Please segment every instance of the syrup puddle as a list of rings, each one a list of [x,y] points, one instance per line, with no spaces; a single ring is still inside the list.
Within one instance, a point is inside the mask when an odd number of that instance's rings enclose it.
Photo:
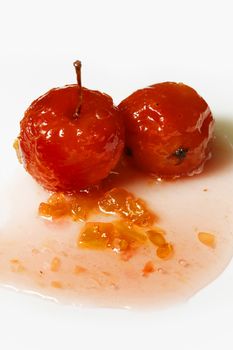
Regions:
[[[168,260],[163,260],[157,257],[155,247],[145,246],[139,249],[137,254],[127,261],[122,260],[117,254],[110,250],[102,251],[81,249],[77,247],[77,239],[83,224],[68,220],[58,223],[46,221],[37,216],[39,202],[47,200],[48,194],[36,185],[20,166],[18,169],[17,182],[2,190],[4,218],[0,225],[0,285],[5,286],[51,298],[61,302],[79,305],[89,305],[109,307],[161,307],[185,301],[216,278],[227,266],[233,256],[233,222],[232,218],[233,204],[233,147],[229,137],[218,134],[214,147],[214,158],[207,164],[203,175],[171,182],[148,181],[148,178],[142,178],[126,180],[124,186],[128,190],[147,202],[149,208],[158,215],[157,225],[166,231],[166,240],[174,244],[174,256]],[[215,248],[209,247],[201,243],[198,237],[198,232],[208,232],[215,235]],[[91,216],[90,221],[112,221],[118,217]],[[144,274],[146,264],[151,272]]]

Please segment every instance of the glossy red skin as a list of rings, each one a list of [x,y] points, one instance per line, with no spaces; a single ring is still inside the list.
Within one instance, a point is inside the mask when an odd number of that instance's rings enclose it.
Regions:
[[[153,85],[135,92],[120,103],[119,108],[123,115],[126,128],[126,141],[127,147],[131,150],[134,161],[139,168],[147,172],[152,173],[160,177],[171,178],[193,174],[201,171],[202,166],[211,155],[211,143],[213,132],[214,121],[210,109],[205,101],[195,90],[188,86],[181,83],[166,82]],[[174,154],[180,148],[187,150],[186,156],[181,159]]]
[[[105,94],[95,91],[82,88],[82,103],[79,116],[76,119],[74,116],[80,94],[80,89],[78,85],[68,85],[61,88],[56,88],[51,90],[33,102],[26,112],[20,124],[20,131],[19,140],[25,168],[39,184],[51,191],[63,191],[67,192],[79,190],[90,186],[97,183],[108,176],[109,172],[115,167],[122,153],[124,145],[124,127],[121,116],[117,108],[113,104],[112,98]]]

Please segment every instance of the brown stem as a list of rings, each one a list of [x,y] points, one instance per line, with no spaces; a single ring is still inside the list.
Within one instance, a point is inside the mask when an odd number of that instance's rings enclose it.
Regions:
[[[79,116],[81,108],[82,102],[82,92],[81,75],[81,61],[78,60],[73,63],[73,64],[75,68],[77,80],[77,84],[79,85],[80,89],[78,91],[78,102],[74,115],[75,119],[76,118]]]

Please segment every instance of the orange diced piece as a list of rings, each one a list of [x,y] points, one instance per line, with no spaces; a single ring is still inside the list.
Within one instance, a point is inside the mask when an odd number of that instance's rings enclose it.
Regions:
[[[209,247],[214,248],[215,248],[216,243],[215,236],[214,234],[206,232],[199,232],[198,234],[198,238],[200,241],[200,242]]]
[[[45,218],[54,219],[58,219],[64,217],[69,216],[75,221],[82,221],[86,220],[89,214],[97,205],[97,200],[93,197],[85,195],[78,194],[66,195],[62,193],[55,193],[50,196],[47,202],[42,202],[39,207],[39,215]]]
[[[96,192],[92,192],[94,193],[70,195],[70,214],[71,218],[75,221],[79,220],[80,221],[84,221],[88,218],[89,214],[97,208],[97,203]]]
[[[47,203],[42,202],[39,207],[39,215],[43,217],[52,219],[56,219],[69,215],[70,211],[70,206],[66,199],[65,195],[61,193],[55,193],[48,199]]]
[[[118,237],[114,237],[116,238],[113,238],[110,244],[112,249],[116,252],[120,252],[125,251],[128,249],[129,249],[129,241],[128,243],[125,239]]]
[[[147,241],[147,236],[142,229],[141,229],[135,225],[132,224],[121,220],[113,222],[116,229],[118,238],[121,240],[122,244],[126,245],[127,242],[127,244],[126,248],[130,247],[132,248],[136,248],[146,243]]]
[[[148,261],[145,265],[142,271],[144,277],[146,277],[150,274],[156,271],[155,267],[152,261]]]
[[[113,189],[105,193],[102,199],[100,199],[99,204],[100,209],[104,212],[113,214],[125,207],[125,198],[127,197],[128,193],[126,190],[119,188],[113,188]]]
[[[144,244],[148,241],[147,235],[137,226],[121,220],[110,223],[96,222],[88,222],[85,226],[80,235],[78,239],[78,246],[83,248],[98,249],[103,249],[110,248],[116,252],[125,252],[129,250],[138,248]]]
[[[139,226],[149,226],[153,224],[155,220],[155,215],[148,210],[146,206],[144,201],[140,199],[130,198],[128,198],[126,202],[127,212],[127,216],[126,214],[127,219],[131,221],[135,224]]]
[[[166,241],[163,235],[164,233],[164,231],[159,228],[154,228],[154,229],[147,231],[147,234],[149,239],[155,246],[160,247],[164,245],[165,245]]]
[[[104,249],[108,247],[112,238],[114,234],[114,227],[112,223],[94,222],[88,222],[85,226],[80,235],[78,239],[78,245],[83,248],[96,249]]]
[[[80,201],[76,200],[73,200],[71,203],[70,211],[70,215],[74,221],[79,221],[77,220],[84,221],[87,219],[88,215],[88,208],[84,205],[81,204]]]
[[[42,217],[48,218],[52,218],[53,216],[52,208],[51,205],[48,204],[44,202],[40,203],[38,211],[39,215]]]
[[[173,247],[171,243],[166,243],[163,245],[158,247],[156,252],[158,257],[161,259],[167,259],[171,258],[174,252],[174,251]]]
[[[155,215],[147,209],[146,204],[141,199],[137,199],[129,192],[124,189],[120,188],[113,188],[113,189],[105,193],[103,197],[99,202],[99,208],[104,212],[110,214],[117,214],[122,217],[140,226],[148,226],[152,225],[155,220]]]

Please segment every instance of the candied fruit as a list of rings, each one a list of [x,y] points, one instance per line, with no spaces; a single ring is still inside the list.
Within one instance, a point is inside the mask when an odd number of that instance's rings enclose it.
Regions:
[[[83,221],[87,219],[90,213],[96,206],[96,202],[95,198],[87,195],[75,194],[70,195],[66,195],[62,193],[55,193],[50,196],[47,202],[48,203],[42,202],[39,207],[39,216],[52,220],[57,219],[68,216],[72,218],[75,221]]]
[[[110,246],[110,243],[114,234],[114,227],[112,223],[93,222],[90,222],[86,223],[84,228],[81,233],[81,234],[78,239],[78,245],[83,248],[102,249],[104,249]]]
[[[116,222],[115,220],[114,225],[116,229],[118,237],[119,235],[120,240],[127,243],[126,249],[135,249],[141,246],[147,242],[148,242],[148,240],[147,236],[144,231],[137,226],[126,221],[121,220],[117,221]]]
[[[90,222],[86,223],[78,239],[77,243],[81,248],[98,249],[103,249],[110,248],[115,252],[119,253],[138,248],[144,244],[148,241],[146,234],[137,226],[123,221],[115,221],[111,223],[95,222]]]
[[[146,277],[150,274],[156,271],[155,267],[152,261],[148,261],[145,265],[142,271],[143,276]]]
[[[117,214],[123,218],[128,220],[139,226],[149,226],[153,224],[156,218],[154,214],[148,209],[144,201],[140,199],[135,198],[132,194],[124,189],[120,188],[114,188],[109,191],[105,193],[103,197],[99,201],[99,209],[105,213],[112,214]]]
[[[154,228],[151,230],[147,231],[147,233],[148,237],[153,244],[158,247],[160,247],[167,243],[166,242],[166,241],[163,235],[164,235],[164,231],[159,228]]]
[[[52,220],[62,218],[67,216],[71,217],[74,221],[84,221],[89,217],[90,213],[100,211],[109,214],[117,214],[122,218],[135,224],[135,225],[148,227],[152,225],[156,219],[155,214],[150,211],[143,200],[139,198],[135,198],[131,193],[124,189],[120,188],[114,188],[104,193],[104,192],[98,189],[85,193],[75,193],[71,194],[55,193],[51,195],[47,202],[42,202],[39,207],[39,216]]]
[[[157,256],[161,259],[168,259],[172,257],[174,250],[173,245],[170,243],[166,243],[163,245],[158,247],[156,252]]]
[[[199,232],[198,234],[198,238],[200,242],[209,247],[214,248],[215,248],[216,243],[215,238],[215,237],[212,233],[204,232]]]

